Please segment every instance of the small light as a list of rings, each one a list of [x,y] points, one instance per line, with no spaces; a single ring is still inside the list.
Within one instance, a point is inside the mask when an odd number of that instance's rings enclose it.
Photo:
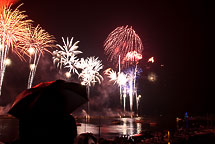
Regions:
[[[34,48],[29,48],[28,51],[30,55],[34,54],[35,52]]]
[[[7,66],[11,65],[11,60],[8,58],[6,58],[5,61],[5,65]]]
[[[155,82],[157,79],[157,75],[154,73],[150,73],[148,76],[148,80],[152,82]]]
[[[68,79],[69,78],[71,77],[71,73],[70,72],[66,72],[65,75]]]
[[[154,63],[155,59],[154,61],[154,57],[152,57],[148,59],[148,62]]]
[[[34,70],[36,66],[34,65],[36,64],[30,64],[30,70]]]

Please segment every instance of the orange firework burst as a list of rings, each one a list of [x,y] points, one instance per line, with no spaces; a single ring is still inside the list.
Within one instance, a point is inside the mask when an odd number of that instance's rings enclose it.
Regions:
[[[114,65],[118,66],[118,60],[120,55],[120,60],[122,63],[122,61],[126,56],[128,52],[132,51],[136,51],[136,52],[141,54],[143,50],[143,47],[142,42],[140,38],[132,28],[133,27],[124,26],[126,27],[123,26],[119,27],[118,27],[110,33],[105,41],[104,46],[105,54],[108,55],[108,59],[111,61],[113,61]],[[127,62],[126,61],[125,66],[129,65],[129,62]]]
[[[14,10],[13,10],[9,7],[5,7],[0,15],[0,32],[1,44],[3,45],[3,49],[5,50],[9,48],[19,56],[21,56],[20,52],[22,51],[23,47],[20,46],[20,43],[26,43],[26,42],[28,38],[28,30],[30,23],[31,25],[32,20],[27,19],[27,15],[23,14],[25,12],[23,11],[19,11],[18,9],[21,5]]]
[[[48,51],[49,52],[47,48],[54,47],[55,47],[54,42],[55,42],[54,37],[47,32],[38,25],[36,26],[38,27],[33,27],[29,26],[28,31],[29,29],[29,36],[28,41],[24,43],[24,48],[25,46],[23,53],[29,56],[30,56],[30,72],[28,82],[28,88],[31,88],[33,80],[36,70],[38,64],[40,59],[41,53],[42,55],[44,51]]]
[[[19,56],[21,57],[20,51],[22,51],[23,47],[20,47],[19,43],[25,43],[28,37],[28,25],[30,25],[32,21],[27,19],[27,15],[22,14],[25,12],[17,10],[20,7],[18,7],[14,10],[13,10],[9,7],[6,6],[2,9],[4,10],[0,12],[0,96],[1,94],[1,89],[4,75],[6,67],[5,60],[6,60],[8,55],[8,51],[11,49],[14,52]]]
[[[35,53],[37,51],[39,53],[43,53],[44,51],[48,51],[48,48],[55,47],[57,46],[54,44],[55,40],[54,41],[54,36],[51,35],[43,29],[38,25],[36,27],[32,27],[30,24],[28,30],[29,35],[27,36],[29,36],[25,42],[22,47],[24,47],[23,51],[21,52],[31,57],[31,55]]]

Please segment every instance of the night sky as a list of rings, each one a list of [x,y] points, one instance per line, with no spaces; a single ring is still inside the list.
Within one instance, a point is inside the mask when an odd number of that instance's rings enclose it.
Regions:
[[[208,112],[214,112],[214,110],[212,94],[209,94],[209,82],[210,76],[208,73],[208,66],[205,54],[206,48],[205,42],[206,36],[206,27],[207,23],[206,16],[206,4],[202,1],[191,1],[185,0],[175,1],[167,0],[163,1],[155,0],[131,0],[125,1],[119,0],[111,1],[113,0],[88,1],[78,0],[80,1],[66,0],[57,1],[49,0],[21,0],[13,6],[13,8],[21,3],[25,4],[19,9],[25,10],[30,19],[34,20],[34,26],[40,24],[44,29],[55,37],[57,42],[62,45],[61,37],[74,37],[74,41],[80,41],[79,48],[83,53],[78,56],[80,57],[97,56],[103,61],[104,69],[114,66],[106,60],[108,58],[104,54],[103,43],[110,32],[119,26],[128,25],[133,27],[142,40],[144,48],[143,55],[143,59],[139,65],[143,70],[141,77],[138,82],[143,98],[141,101],[141,113],[153,114],[168,113],[184,113],[187,111],[196,114],[202,114]],[[13,53],[8,53],[13,62],[11,66],[7,67],[3,84],[2,96],[0,98],[0,104],[3,105],[13,102],[17,94],[27,87],[28,72],[28,60],[24,61],[20,61]],[[61,77],[52,62],[52,56],[46,53],[41,59],[38,67],[33,85],[43,81],[48,81],[57,79]],[[92,96],[97,100],[101,99],[109,101],[96,105],[100,107],[103,105],[107,107],[114,107],[117,103],[109,102],[114,100],[106,97],[103,99],[104,95],[94,90],[101,89],[102,86],[96,86],[92,92],[98,96]],[[145,77],[151,72],[157,73],[157,81],[153,83],[148,81]],[[146,64],[146,60],[152,56],[155,56],[155,64]],[[116,94],[112,93],[110,97],[118,98],[117,91],[115,87]],[[146,65],[151,68],[146,69]]]

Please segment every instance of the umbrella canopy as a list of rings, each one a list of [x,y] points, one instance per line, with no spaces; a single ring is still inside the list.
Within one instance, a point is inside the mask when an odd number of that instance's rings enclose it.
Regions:
[[[45,82],[41,83],[29,89],[27,89],[21,92],[17,97],[11,108],[8,113],[18,118],[21,118],[30,115],[35,115],[39,114],[50,115],[68,114],[72,112],[80,106],[88,101],[86,89],[86,87],[81,85],[77,83],[69,82],[67,82],[63,80],[55,80],[57,81]]]

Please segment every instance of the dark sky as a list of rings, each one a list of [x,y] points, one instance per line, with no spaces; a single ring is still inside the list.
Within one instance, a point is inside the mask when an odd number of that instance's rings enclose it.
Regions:
[[[182,0],[178,1],[165,0],[161,1],[157,0],[116,0],[84,1],[62,0],[58,1],[48,0],[20,0],[15,6],[21,3],[25,4],[19,9],[25,10],[30,19],[34,20],[34,25],[40,24],[46,31],[55,36],[57,43],[62,43],[61,37],[74,37],[74,41],[80,41],[79,45],[79,49],[83,52],[82,57],[97,56],[103,61],[105,68],[112,67],[111,63],[106,60],[107,57],[104,55],[103,44],[108,34],[118,26],[128,25],[133,27],[133,28],[143,41],[144,48],[143,55],[143,61],[139,64],[143,71],[142,78],[139,83],[141,88],[141,92],[144,97],[141,102],[141,112],[148,113],[163,113],[167,112],[176,113],[183,113],[187,111],[198,113],[210,112],[214,111],[212,97],[209,93],[208,68],[205,52],[206,51],[205,44],[207,19],[206,18],[206,6],[203,0],[197,1]],[[21,62],[14,54],[10,53],[10,56],[13,60],[13,65],[7,68],[3,85],[3,91],[0,100],[0,104],[5,104],[11,102],[19,92],[21,92],[27,86],[28,70],[27,68],[28,62]],[[53,80],[60,77],[52,63],[51,55],[46,54],[41,59],[35,78],[34,84],[44,81]],[[154,83],[148,82],[145,77],[149,72],[155,72],[159,79]],[[144,70],[147,59],[153,55],[156,61],[148,70]],[[165,67],[159,67],[162,63]]]

